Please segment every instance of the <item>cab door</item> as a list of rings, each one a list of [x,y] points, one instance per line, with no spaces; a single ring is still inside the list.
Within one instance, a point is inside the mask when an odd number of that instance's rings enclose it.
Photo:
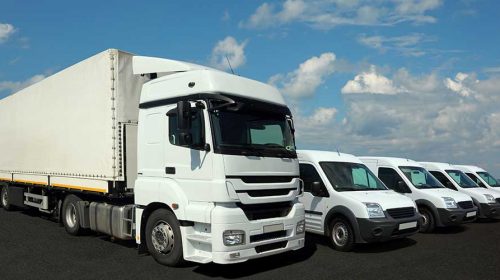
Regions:
[[[300,163],[300,176],[304,183],[304,195],[299,200],[304,204],[306,220],[306,231],[315,232],[320,234],[324,234],[324,227],[323,222],[329,208],[328,206],[329,194],[325,184],[315,166],[311,163],[304,163]],[[315,182],[320,184],[320,191],[317,193],[313,193],[313,188],[312,187]]]

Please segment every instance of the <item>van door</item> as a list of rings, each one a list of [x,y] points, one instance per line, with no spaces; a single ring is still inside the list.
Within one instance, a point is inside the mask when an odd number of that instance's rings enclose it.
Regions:
[[[300,201],[304,204],[306,220],[306,230],[322,234],[324,234],[324,228],[323,221],[328,209],[328,204],[329,194],[325,184],[315,166],[309,163],[300,163],[300,176],[304,183],[304,194]],[[313,194],[312,187],[314,182],[320,183],[320,192]]]

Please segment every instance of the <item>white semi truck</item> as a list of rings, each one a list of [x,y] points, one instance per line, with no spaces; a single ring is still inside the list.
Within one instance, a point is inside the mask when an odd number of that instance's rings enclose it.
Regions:
[[[7,210],[17,207],[33,207],[60,219],[68,233],[76,235],[89,230],[104,233],[119,239],[135,239],[141,250],[147,250],[161,264],[174,266],[186,261],[201,263],[235,263],[304,247],[304,207],[298,200],[302,190],[294,141],[292,116],[281,95],[275,88],[259,82],[194,64],[158,58],[137,56],[110,48],[12,95],[0,100],[0,170],[1,204]]]

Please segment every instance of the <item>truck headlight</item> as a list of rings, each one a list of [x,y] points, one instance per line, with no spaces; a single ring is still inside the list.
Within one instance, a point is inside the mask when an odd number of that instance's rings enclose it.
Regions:
[[[245,235],[244,231],[238,230],[225,230],[223,234],[223,242],[225,246],[230,246],[243,245],[245,242]]]
[[[445,205],[445,208],[458,208],[456,202],[453,198],[449,197],[442,197],[443,200]]]
[[[377,203],[364,203],[367,209],[367,211],[369,218],[385,218],[385,215],[381,206]]]
[[[485,197],[487,201],[487,203],[492,204],[496,203],[495,199],[492,195],[488,194],[484,194]]]
[[[305,220],[304,220],[297,222],[296,230],[296,234],[301,234],[305,232]]]

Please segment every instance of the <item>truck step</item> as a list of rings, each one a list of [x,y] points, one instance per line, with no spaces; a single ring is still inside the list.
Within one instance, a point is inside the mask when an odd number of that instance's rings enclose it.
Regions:
[[[196,256],[191,256],[185,257],[185,260],[198,263],[204,264],[212,262],[212,258],[207,256],[203,256],[195,255]]]
[[[204,235],[198,234],[191,234],[187,235],[187,237],[188,240],[202,243],[206,244],[210,244],[212,243],[211,238],[212,237]]]

